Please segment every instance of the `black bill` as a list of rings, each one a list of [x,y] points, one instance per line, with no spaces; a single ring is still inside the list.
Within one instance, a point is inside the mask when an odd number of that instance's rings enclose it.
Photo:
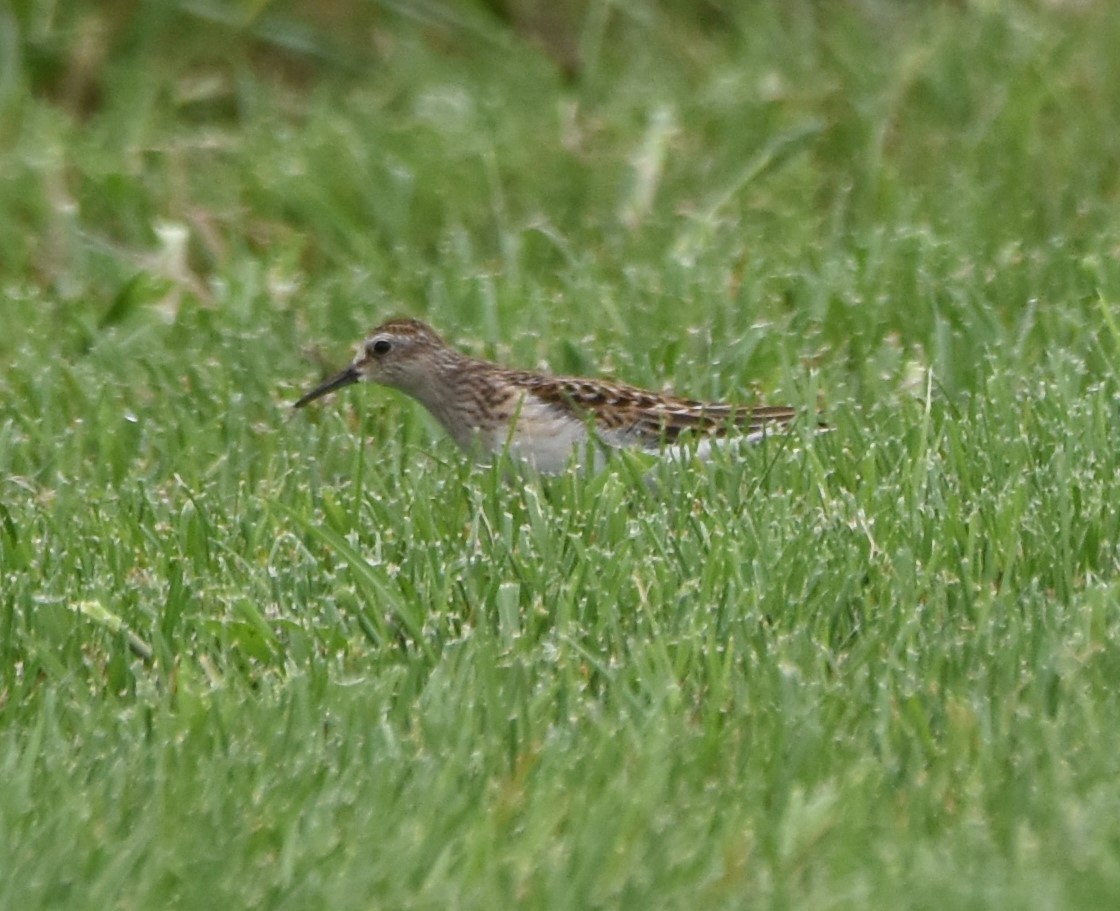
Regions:
[[[357,368],[351,365],[333,377],[325,381],[304,395],[294,403],[293,408],[300,408],[315,400],[336,390],[355,383],[361,379],[361,375]]]

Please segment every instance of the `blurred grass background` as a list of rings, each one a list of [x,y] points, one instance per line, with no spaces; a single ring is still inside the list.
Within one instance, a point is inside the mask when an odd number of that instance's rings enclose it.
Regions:
[[[0,907],[530,907],[1105,908],[1120,890],[1117,358],[1120,285],[1120,9],[1110,2],[515,2],[8,1],[0,5],[0,822]],[[693,472],[661,467],[663,497],[651,497],[629,468],[508,485],[494,469],[472,469],[415,405],[384,391],[354,389],[294,418],[287,407],[373,324],[395,312],[423,317],[466,349],[513,365],[598,374],[702,397],[763,397],[823,408],[834,431]]]

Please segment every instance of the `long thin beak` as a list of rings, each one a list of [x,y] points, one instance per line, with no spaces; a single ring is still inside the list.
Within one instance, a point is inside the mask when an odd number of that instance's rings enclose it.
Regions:
[[[350,365],[332,378],[328,379],[304,395],[294,403],[293,408],[300,408],[315,400],[336,390],[358,382],[362,377],[356,366]]]

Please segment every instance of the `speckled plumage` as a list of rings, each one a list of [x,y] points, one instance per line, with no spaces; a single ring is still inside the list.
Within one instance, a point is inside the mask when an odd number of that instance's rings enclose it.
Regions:
[[[494,454],[506,451],[546,472],[557,472],[586,452],[591,439],[610,447],[634,447],[652,450],[681,443],[687,436],[709,441],[733,435],[751,441],[788,424],[797,414],[787,406],[751,406],[703,402],[649,391],[615,382],[514,370],[465,355],[446,344],[427,324],[412,318],[397,318],[380,325],[362,342],[351,365],[299,398],[294,407],[300,407],[337,389],[364,379],[399,389],[422,403],[464,450]]]

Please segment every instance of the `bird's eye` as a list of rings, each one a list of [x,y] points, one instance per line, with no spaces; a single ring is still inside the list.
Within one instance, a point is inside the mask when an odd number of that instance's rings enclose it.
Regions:
[[[369,345],[367,350],[372,354],[379,355],[387,354],[391,350],[392,346],[391,342],[386,339],[379,339]]]

